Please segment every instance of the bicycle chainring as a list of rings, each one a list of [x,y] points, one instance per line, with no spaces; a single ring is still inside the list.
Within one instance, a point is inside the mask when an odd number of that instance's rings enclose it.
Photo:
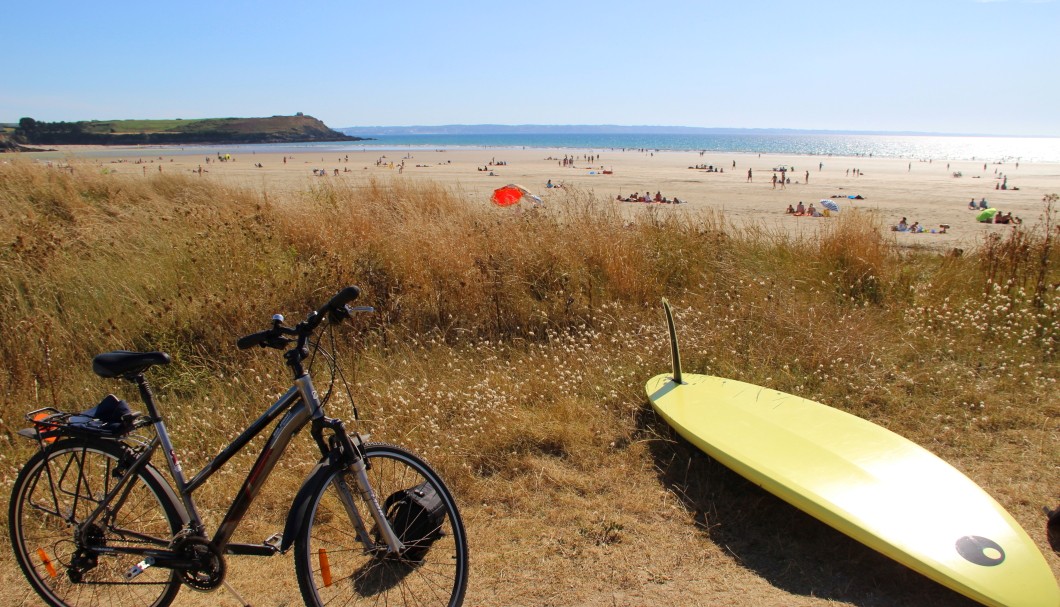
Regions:
[[[196,536],[187,536],[178,539],[174,544],[173,550],[179,554],[195,563],[195,567],[178,571],[182,583],[195,590],[204,592],[216,589],[224,580],[226,574],[227,566],[222,552],[205,538]]]

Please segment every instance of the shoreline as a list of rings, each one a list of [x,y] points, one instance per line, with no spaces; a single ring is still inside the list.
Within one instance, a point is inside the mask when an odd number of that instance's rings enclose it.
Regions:
[[[193,154],[203,150],[227,149],[242,152],[280,153],[302,151],[334,151],[346,153],[370,151],[463,151],[556,149],[572,151],[590,150],[604,152],[652,151],[656,153],[761,154],[831,158],[870,158],[946,162],[1021,162],[1060,163],[1060,137],[876,133],[817,133],[753,132],[738,134],[723,133],[704,135],[664,133],[475,133],[381,134],[357,141],[313,141],[269,143],[233,142],[166,144],[160,143],[69,145],[56,147],[91,154],[115,154],[123,151],[174,150]]]
[[[487,204],[491,190],[513,182],[522,185],[549,202],[562,200],[547,183],[584,190],[634,213],[645,208],[719,212],[736,230],[758,227],[799,236],[815,232],[835,218],[786,216],[785,207],[831,200],[839,202],[840,212],[856,209],[877,215],[885,230],[903,218],[939,232],[947,224],[946,233],[892,233],[896,246],[923,247],[942,251],[976,246],[988,233],[1006,234],[1013,226],[977,223],[967,203],[985,198],[989,206],[1022,218],[1028,228],[1038,222],[1044,196],[1060,192],[1060,163],[913,160],[857,156],[826,156],[736,152],[709,152],[548,148],[470,148],[332,149],[323,144],[304,147],[244,145],[111,147],[107,146],[62,146],[51,152],[24,152],[0,157],[46,163],[89,163],[111,173],[143,178],[149,174],[174,171],[270,192],[303,191],[324,180],[340,180],[354,186],[377,177],[433,181]],[[647,191],[689,202],[679,205],[616,202],[616,198]],[[785,174],[791,183],[772,185],[772,177],[782,165],[791,169]]]

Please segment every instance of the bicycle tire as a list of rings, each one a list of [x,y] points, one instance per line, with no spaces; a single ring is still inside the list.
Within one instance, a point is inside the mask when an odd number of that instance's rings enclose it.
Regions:
[[[337,481],[346,472],[335,467],[311,497],[306,516],[295,543],[296,572],[301,592],[306,605],[319,607],[338,604],[349,605],[364,603],[395,605],[445,605],[459,607],[463,602],[468,576],[468,546],[463,523],[452,495],[439,476],[421,459],[403,448],[388,444],[372,443],[365,447],[370,482],[382,505],[390,496],[428,483],[440,499],[444,513],[438,536],[428,546],[418,546],[399,556],[385,554],[386,546],[375,529],[367,505],[358,493],[354,479],[348,478],[356,505],[375,543],[375,550],[365,550],[338,496]]]
[[[132,580],[126,580],[123,575],[142,560],[138,555],[99,555],[94,566],[72,566],[76,559],[75,530],[80,522],[98,506],[102,498],[121,476],[121,462],[131,462],[129,451],[118,441],[75,439],[60,440],[33,455],[22,468],[13,486],[9,509],[8,528],[16,559],[30,584],[47,604],[57,607],[130,607],[134,606],[165,607],[173,601],[181,585],[177,574],[171,569],[149,568]],[[153,468],[144,468],[138,471],[118,511],[101,515],[89,532],[93,541],[109,546],[165,548],[183,525],[182,509],[169,486]]]

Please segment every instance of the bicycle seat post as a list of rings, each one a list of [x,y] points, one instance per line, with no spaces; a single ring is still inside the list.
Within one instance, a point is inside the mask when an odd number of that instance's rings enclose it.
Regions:
[[[128,379],[137,385],[140,395],[142,401],[148,409],[148,413],[154,421],[160,418],[153,394],[147,379],[142,372],[132,377]]]
[[[160,444],[164,452],[164,456],[177,487],[184,498],[185,505],[195,527],[202,528],[201,519],[196,507],[192,500],[184,494],[188,484],[180,463],[161,415],[160,416],[150,385],[142,372],[127,378],[137,385],[143,402],[147,409],[152,421]]]

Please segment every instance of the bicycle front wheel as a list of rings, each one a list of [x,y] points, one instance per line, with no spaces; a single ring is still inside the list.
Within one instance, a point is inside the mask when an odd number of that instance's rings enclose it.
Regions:
[[[468,578],[468,547],[462,520],[452,496],[438,475],[422,460],[402,448],[384,444],[367,444],[365,453],[370,483],[392,527],[407,548],[399,554],[387,554],[387,547],[370,515],[370,509],[359,493],[353,473],[335,469],[312,498],[306,519],[296,540],[296,571],[303,598],[311,606],[362,604],[457,606],[462,604]]]
[[[76,536],[88,516],[102,503],[104,496],[115,488],[132,459],[127,450],[118,442],[69,439],[52,444],[29,459],[14,482],[9,509],[9,531],[16,558],[31,585],[47,604],[57,607],[136,606],[163,607],[171,603],[180,588],[179,578],[170,569],[150,568],[129,581],[124,575],[144,559],[140,554],[97,553],[93,548],[165,549],[182,525],[181,511],[168,487],[153,470],[141,469],[114,501],[86,530],[87,541],[79,543]]]

